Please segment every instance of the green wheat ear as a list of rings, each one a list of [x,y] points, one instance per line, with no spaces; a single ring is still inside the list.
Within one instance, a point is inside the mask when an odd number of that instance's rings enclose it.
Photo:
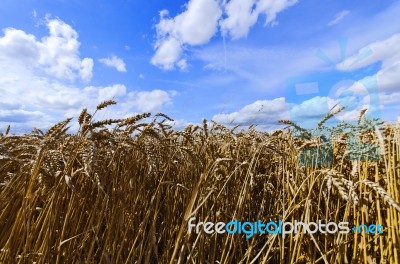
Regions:
[[[361,110],[358,118],[358,124],[361,124],[361,122],[363,118],[364,117],[366,112],[366,111],[369,109],[365,108]]]
[[[300,126],[294,122],[290,120],[278,120],[279,123],[286,124],[290,126],[292,126],[297,130],[300,132],[306,133],[309,136],[311,136],[308,130]]]
[[[332,107],[330,111],[319,121],[317,125],[317,129],[319,129],[331,118],[339,113],[345,109],[345,107],[340,107],[336,109],[337,103],[336,105]]]

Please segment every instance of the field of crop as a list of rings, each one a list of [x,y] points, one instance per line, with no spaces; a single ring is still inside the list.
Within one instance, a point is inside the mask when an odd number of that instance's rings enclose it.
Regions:
[[[80,127],[78,133],[68,134],[69,119],[59,123],[44,133],[38,130],[22,136],[12,135],[7,130],[0,135],[0,263],[332,263],[400,263],[400,125],[381,124],[365,118],[361,112],[358,124],[361,130],[356,130],[354,126],[342,124],[330,129],[324,124],[334,113],[328,114],[316,127],[317,134],[312,134],[289,121],[281,121],[289,127],[269,134],[250,127],[246,130],[233,129],[205,121],[199,126],[188,126],[182,131],[173,130],[169,124],[171,118],[162,114],[144,114],[125,119],[96,121],[95,115],[83,110],[78,120]],[[236,219],[243,221],[319,221],[379,224],[384,227],[383,234],[350,233],[346,234],[305,234],[301,232],[286,235],[258,234],[247,240],[244,234],[213,234],[188,232],[188,219],[194,216],[197,221],[226,222]],[[109,101],[98,106],[97,112],[115,102]],[[333,131],[335,136],[328,139],[324,133]],[[355,148],[357,144],[365,147],[367,151]],[[356,138],[358,142],[355,146],[349,138]],[[324,157],[327,149],[332,154]]]

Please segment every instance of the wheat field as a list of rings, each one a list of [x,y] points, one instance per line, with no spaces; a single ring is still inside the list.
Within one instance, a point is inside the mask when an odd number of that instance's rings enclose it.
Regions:
[[[289,120],[280,121],[288,127],[271,133],[257,131],[253,126],[243,131],[204,120],[202,125],[189,125],[183,131],[175,130],[170,126],[171,118],[163,114],[150,115],[146,113],[123,119],[96,120],[96,113],[116,102],[106,101],[98,106],[94,114],[83,110],[77,121],[68,119],[55,125],[45,133],[37,129],[26,135],[12,135],[7,128],[0,136],[0,263],[400,263],[400,126],[369,120],[361,112],[358,125],[363,127],[362,132],[347,124],[341,124],[329,129],[324,123],[338,111],[330,113],[315,126],[320,136],[311,133]],[[234,219],[271,221],[281,219],[287,221],[346,221],[355,225],[362,223],[380,223],[384,228],[383,234],[305,234],[301,232],[287,235],[255,235],[249,240],[243,235],[187,233],[187,221],[192,217],[202,221],[227,222]],[[372,150],[379,152],[379,157],[374,159],[365,158],[371,151],[365,153],[352,147],[349,137],[376,147]],[[323,158],[308,150],[327,148],[331,151],[327,164],[319,162]],[[68,128],[71,122],[78,122],[80,126],[76,133],[70,134]],[[335,137],[327,139],[323,133],[335,130]]]

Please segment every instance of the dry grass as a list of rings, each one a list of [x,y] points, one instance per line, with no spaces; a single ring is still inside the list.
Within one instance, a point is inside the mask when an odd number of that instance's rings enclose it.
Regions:
[[[332,151],[332,164],[325,166],[316,162],[311,166],[303,166],[298,160],[299,153],[309,146],[322,146],[328,141],[310,134],[299,138],[294,135],[296,128],[277,131],[271,134],[250,130],[238,132],[218,124],[208,124],[204,121],[202,126],[189,126],[183,131],[174,131],[168,124],[169,117],[159,113],[146,123],[141,122],[150,114],[137,115],[130,118],[95,121],[85,108],[78,120],[80,128],[76,134],[67,134],[69,119],[57,124],[44,133],[38,130],[23,136],[11,136],[8,129],[0,138],[0,263],[280,263],[400,263],[400,205],[400,127],[392,125],[382,128],[372,127],[357,135],[360,141],[375,142],[381,151],[381,159],[374,161],[351,161],[345,157],[349,152],[346,139],[350,136],[342,125],[343,133],[329,144]],[[256,235],[248,240],[242,235],[187,233],[187,219],[193,216],[200,221],[226,222],[236,219],[244,221],[275,221],[281,219],[287,221],[347,221],[353,224],[378,223],[385,227],[383,235],[339,234],[291,234],[284,237],[277,235]],[[116,102],[108,101],[98,106],[96,112]],[[326,129],[323,118],[316,129]],[[290,125],[296,125],[288,121],[283,121]]]

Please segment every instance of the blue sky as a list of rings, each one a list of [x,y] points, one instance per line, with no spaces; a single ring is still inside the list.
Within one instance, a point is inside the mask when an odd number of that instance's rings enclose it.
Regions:
[[[21,1],[3,0],[0,5],[0,77],[0,130],[10,124],[14,131],[28,131],[34,127],[45,128],[67,117],[77,116],[83,107],[94,109],[99,102],[113,98],[120,103],[99,114],[98,118],[123,117],[144,112],[163,112],[173,117],[178,128],[190,123],[199,123],[204,118],[229,125],[245,125],[256,124],[262,129],[277,129],[277,119],[290,119],[310,127],[336,103],[347,107],[337,120],[353,121],[361,109],[368,108],[368,114],[394,122],[399,115],[400,87],[400,1],[369,1],[235,0],[143,1],[91,1],[63,0]]]

